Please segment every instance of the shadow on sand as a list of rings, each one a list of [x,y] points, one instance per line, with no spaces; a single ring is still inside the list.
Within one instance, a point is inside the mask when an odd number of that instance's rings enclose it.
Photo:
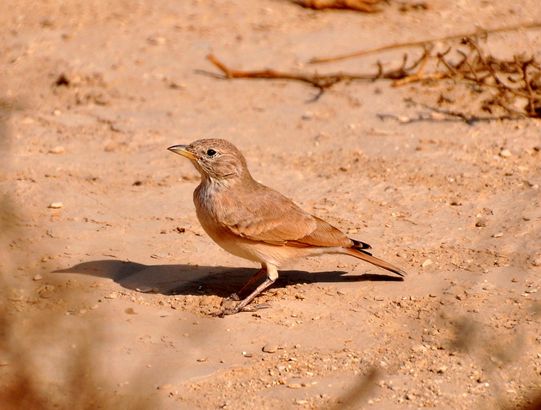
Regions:
[[[99,260],[81,263],[65,269],[55,271],[52,273],[76,273],[112,279],[125,288],[145,292],[151,292],[169,295],[214,295],[225,297],[239,290],[249,278],[258,269],[199,266],[178,264],[166,265],[147,265],[117,260]],[[327,282],[393,281],[401,281],[401,278],[384,274],[380,275],[373,274],[351,275],[346,276],[347,272],[342,271],[310,272],[292,270],[288,271],[280,271],[280,276],[274,287],[280,287],[300,283]]]

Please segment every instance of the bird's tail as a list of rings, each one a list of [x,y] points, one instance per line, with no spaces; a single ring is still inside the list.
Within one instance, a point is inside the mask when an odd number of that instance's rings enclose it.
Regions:
[[[406,276],[406,272],[399,268],[383,260],[373,256],[362,248],[355,245],[354,247],[345,249],[346,253],[350,255],[382,268],[392,272],[402,277]]]

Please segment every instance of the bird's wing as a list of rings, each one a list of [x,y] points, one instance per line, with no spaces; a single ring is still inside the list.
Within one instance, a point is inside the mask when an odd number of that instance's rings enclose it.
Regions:
[[[235,234],[248,239],[276,245],[285,245],[301,247],[314,246],[332,247],[337,246],[352,246],[352,241],[340,231],[324,221],[304,211],[289,199],[277,192],[260,184],[255,192],[251,191],[245,195],[236,195],[238,202],[231,208],[236,210],[221,218],[222,224],[228,229]]]

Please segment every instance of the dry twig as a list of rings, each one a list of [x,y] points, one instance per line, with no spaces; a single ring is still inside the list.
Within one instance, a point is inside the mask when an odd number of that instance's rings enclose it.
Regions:
[[[238,70],[232,69],[219,60],[213,55],[208,55],[207,59],[220,70],[226,79],[282,79],[303,82],[311,85],[317,88],[319,92],[315,99],[319,98],[323,92],[339,82],[360,81],[373,81],[381,79],[386,79],[397,80],[409,76],[416,68],[420,66],[427,57],[427,50],[423,55],[412,63],[408,65],[408,57],[405,53],[400,67],[394,69],[384,70],[382,64],[378,61],[378,72],[371,74],[355,74],[342,72],[327,74],[292,72],[284,72],[271,69],[257,70]]]
[[[439,42],[453,40],[459,40],[466,37],[474,37],[482,35],[485,36],[492,33],[497,33],[515,31],[522,29],[537,29],[541,28],[541,21],[535,21],[537,22],[525,23],[489,29],[480,28],[471,32],[456,34],[418,41],[413,41],[401,43],[394,43],[389,45],[362,50],[330,57],[315,57],[309,60],[311,64],[334,62],[352,58],[365,56],[395,49],[407,48],[430,45]]]
[[[422,55],[409,64],[410,55],[404,54],[400,67],[385,70],[381,62],[377,61],[377,73],[348,73],[342,72],[326,74],[280,71],[269,69],[250,71],[236,70],[229,67],[212,55],[207,56],[208,60],[222,72],[223,78],[232,79],[242,78],[247,79],[282,79],[303,82],[317,88],[320,92],[314,97],[315,101],[328,89],[339,82],[362,81],[374,81],[382,79],[392,80],[395,87],[418,82],[452,80],[455,87],[461,84],[466,85],[475,95],[484,97],[480,107],[491,114],[503,110],[504,114],[487,117],[450,110],[439,111],[449,117],[458,118],[468,123],[498,119],[541,118],[541,66],[533,56],[516,55],[509,59],[500,59],[491,55],[487,55],[473,37],[463,39],[458,47],[449,47],[446,51],[434,53],[431,48],[425,47]],[[451,101],[448,97],[442,101]]]

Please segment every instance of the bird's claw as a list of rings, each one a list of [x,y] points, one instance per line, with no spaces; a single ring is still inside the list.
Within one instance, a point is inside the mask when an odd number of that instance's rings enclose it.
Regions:
[[[221,311],[215,313],[213,316],[218,317],[224,317],[228,315],[231,315],[242,312],[253,312],[264,309],[270,308],[270,304],[266,303],[259,304],[246,306],[241,306],[241,303],[238,303],[234,306],[228,306],[224,307]],[[222,302],[222,306],[232,299],[228,298]]]

